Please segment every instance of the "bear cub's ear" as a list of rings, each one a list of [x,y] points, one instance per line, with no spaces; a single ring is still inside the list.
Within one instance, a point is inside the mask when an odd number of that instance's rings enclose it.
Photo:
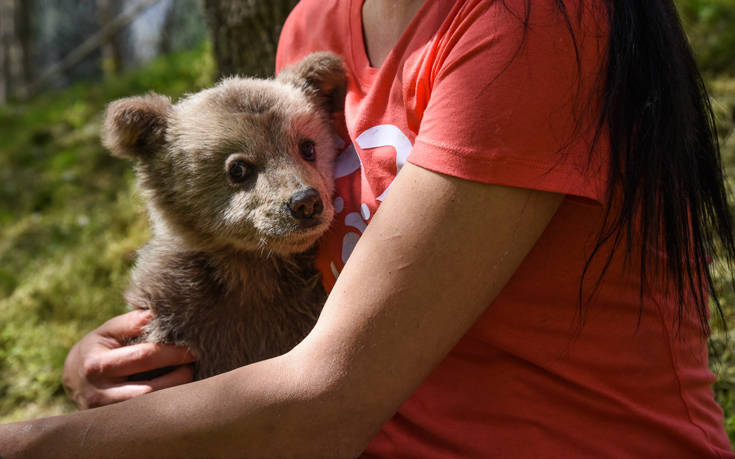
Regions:
[[[111,151],[113,155],[129,159],[142,159],[154,153],[164,145],[168,118],[171,107],[169,98],[153,93],[147,95],[125,98],[110,103],[106,111],[102,137],[102,144]]]
[[[330,113],[334,113],[343,109],[347,83],[346,69],[341,58],[332,52],[318,52],[309,55],[297,63],[282,70],[278,75],[277,80],[297,86],[311,96],[316,98],[318,103]]]

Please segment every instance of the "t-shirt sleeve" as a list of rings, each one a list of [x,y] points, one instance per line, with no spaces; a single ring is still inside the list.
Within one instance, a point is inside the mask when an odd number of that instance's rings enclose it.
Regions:
[[[532,9],[528,11],[524,1],[492,2],[483,9],[474,8],[458,14],[456,19],[443,30],[429,52],[430,70],[424,77],[428,95],[413,150],[407,161],[428,169],[474,181],[567,194],[604,202],[606,190],[607,143],[604,131],[597,137],[602,66],[607,33],[600,16],[591,11],[567,11],[568,23],[550,0],[530,2]]]

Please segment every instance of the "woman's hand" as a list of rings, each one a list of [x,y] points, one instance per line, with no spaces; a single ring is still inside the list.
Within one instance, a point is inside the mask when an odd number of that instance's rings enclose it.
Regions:
[[[111,319],[76,343],[69,352],[64,366],[63,383],[69,395],[81,409],[86,409],[123,401],[140,395],[192,381],[192,368],[189,364],[195,360],[194,355],[186,349],[171,345],[152,343],[142,343],[126,346],[126,341],[140,334],[142,328],[151,317],[150,311],[136,310]],[[171,371],[153,379],[129,381],[131,375],[165,367],[177,367]]]

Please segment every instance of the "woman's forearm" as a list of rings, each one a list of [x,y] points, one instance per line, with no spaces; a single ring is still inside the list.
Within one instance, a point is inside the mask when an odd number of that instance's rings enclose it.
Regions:
[[[245,367],[208,379],[139,397],[125,402],[63,416],[0,426],[0,457],[44,457],[53,451],[53,457],[117,458],[122,457],[238,457],[246,456],[289,457],[342,457],[354,455],[360,447],[342,429],[346,424],[331,418],[338,410],[330,405],[340,398],[329,393],[333,388],[318,387],[318,378],[306,377],[297,360],[287,355]]]

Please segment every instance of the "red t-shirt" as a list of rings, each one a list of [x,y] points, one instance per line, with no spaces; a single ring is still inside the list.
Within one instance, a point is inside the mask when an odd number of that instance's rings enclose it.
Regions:
[[[534,0],[528,13],[525,0],[427,0],[380,68],[371,68],[363,42],[360,0],[304,0],[293,10],[282,31],[277,60],[278,70],[313,51],[330,50],[342,56],[350,74],[342,130],[344,145],[336,164],[336,221],[321,243],[319,263],[326,286],[330,288],[401,166],[407,161],[428,169],[474,181],[567,194],[555,217],[505,288],[458,344],[371,442],[364,456],[441,458],[456,457],[733,457],[723,426],[722,411],[713,399],[713,376],[707,366],[707,349],[695,315],[685,315],[679,330],[674,326],[676,303],[666,287],[652,288],[640,303],[640,274],[632,265],[625,270],[623,256],[615,256],[600,288],[585,306],[581,328],[578,298],[581,274],[600,227],[606,188],[606,140],[603,136],[590,156],[597,107],[584,101],[595,100],[604,66],[608,22],[601,6],[579,1],[565,1],[577,41],[581,66],[577,67],[573,43],[564,20],[552,0]],[[584,290],[587,298],[605,257],[604,252],[593,264]],[[521,19],[528,16],[529,26],[524,29]]]

